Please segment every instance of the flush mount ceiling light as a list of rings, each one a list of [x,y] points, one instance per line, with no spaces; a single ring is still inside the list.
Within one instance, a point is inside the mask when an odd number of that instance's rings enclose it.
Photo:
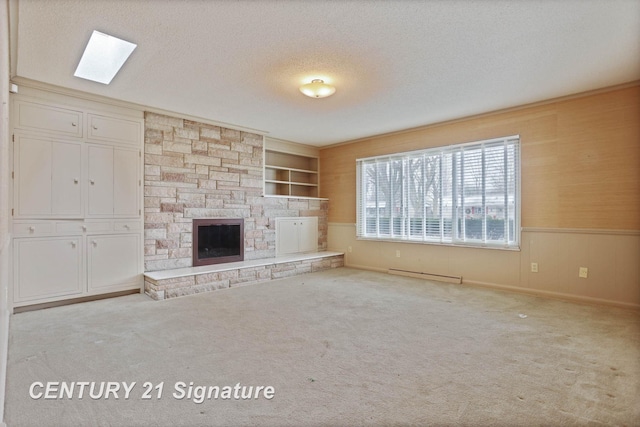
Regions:
[[[105,84],[109,84],[133,51],[138,45],[94,30],[87,45],[77,68],[73,76]]]
[[[336,89],[335,87],[325,83],[322,79],[314,79],[309,83],[305,84],[300,87],[300,91],[305,95],[314,98],[322,98],[327,97],[335,93]]]

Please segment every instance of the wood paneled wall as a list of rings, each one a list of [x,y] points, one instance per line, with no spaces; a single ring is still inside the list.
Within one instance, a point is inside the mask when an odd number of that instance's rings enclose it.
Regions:
[[[355,160],[359,158],[519,134],[521,138],[522,227],[640,230],[640,82],[630,86],[513,109],[425,127],[400,133],[375,137],[326,148],[320,151],[321,167],[321,197],[330,198],[329,222],[353,224],[356,220],[356,185]]]

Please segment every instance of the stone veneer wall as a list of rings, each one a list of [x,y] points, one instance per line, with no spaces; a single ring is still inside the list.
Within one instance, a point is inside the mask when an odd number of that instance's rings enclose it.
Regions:
[[[337,255],[328,257],[270,264],[266,265],[186,276],[156,280],[145,278],[145,293],[155,300],[162,300],[187,295],[254,284],[291,276],[337,268],[344,266],[344,255]]]
[[[264,137],[260,135],[158,114],[145,112],[144,204],[145,208],[145,272],[192,266],[192,218],[244,218],[245,260],[275,257],[275,219],[279,217],[318,216],[318,250],[326,250],[328,201],[313,199],[263,197],[263,181]]]

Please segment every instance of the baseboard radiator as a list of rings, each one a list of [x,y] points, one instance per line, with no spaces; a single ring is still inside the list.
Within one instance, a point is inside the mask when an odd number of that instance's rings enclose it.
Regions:
[[[422,272],[418,272],[396,269],[388,269],[388,274],[418,278],[427,280],[431,280],[444,282],[458,284],[462,284],[462,276],[451,276],[445,275],[433,274]]]

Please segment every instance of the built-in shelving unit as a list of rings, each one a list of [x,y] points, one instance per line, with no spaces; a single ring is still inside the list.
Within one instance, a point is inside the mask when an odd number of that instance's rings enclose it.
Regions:
[[[270,196],[307,197],[315,198],[319,197],[318,180],[318,157],[294,153],[265,149],[265,195]]]

